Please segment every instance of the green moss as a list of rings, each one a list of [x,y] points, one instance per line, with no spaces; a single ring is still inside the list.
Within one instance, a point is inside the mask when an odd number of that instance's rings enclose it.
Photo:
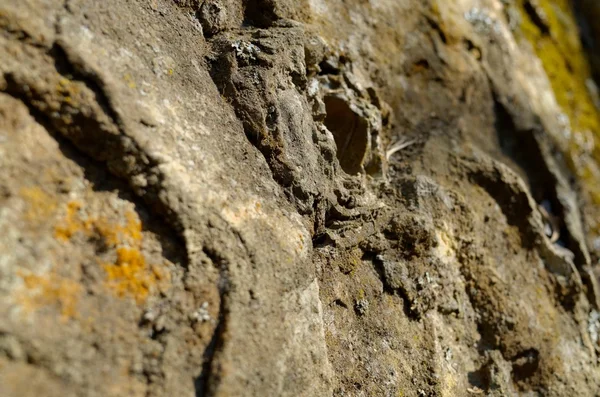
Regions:
[[[549,35],[543,33],[526,12],[522,0],[520,4],[522,17],[521,31],[526,39],[531,42],[547,73],[556,96],[557,101],[565,113],[569,116],[574,133],[587,130],[599,133],[600,129],[600,119],[592,99],[587,89],[586,82],[591,76],[589,64],[579,42],[579,32],[573,15],[567,2],[563,0],[547,0],[539,2],[541,15],[543,15],[550,29]]]
[[[362,288],[358,291],[356,300],[359,301],[364,300],[366,295],[364,289],[363,290]]]
[[[345,274],[353,276],[355,273],[361,262],[362,255],[362,251],[358,248],[354,248],[347,251],[344,251],[333,261],[333,265],[338,267],[341,272]]]
[[[586,55],[581,46],[578,27],[569,0],[537,0],[537,15],[547,27],[548,32],[533,21],[535,17],[526,11],[525,0],[518,0],[517,4],[521,17],[520,33],[521,39],[525,39],[531,43],[547,74],[553,89],[557,101],[563,112],[569,118],[572,132],[566,157],[573,171],[582,183],[589,200],[595,205],[600,206],[600,174],[596,171],[600,169],[600,145],[595,143],[590,153],[588,149],[582,147],[581,142],[587,142],[591,136],[597,142],[600,138],[600,114],[588,89],[586,83],[591,77],[591,69]],[[596,235],[600,235],[600,227],[596,226],[593,231]],[[600,225],[600,216],[590,222]]]

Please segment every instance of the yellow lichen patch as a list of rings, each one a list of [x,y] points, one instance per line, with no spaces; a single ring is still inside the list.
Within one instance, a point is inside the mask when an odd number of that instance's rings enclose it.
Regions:
[[[356,248],[350,250],[341,252],[339,256],[334,259],[331,264],[334,267],[336,267],[345,274],[354,275],[357,269],[361,265],[362,251]]]
[[[63,222],[55,227],[54,234],[55,238],[65,242],[70,240],[76,233],[82,233],[89,235],[91,231],[92,221],[88,219],[82,220],[79,212],[83,204],[75,201],[72,201],[67,204],[66,216]]]
[[[143,238],[141,221],[134,212],[127,212],[125,215],[126,225],[111,223],[105,219],[101,219],[94,222],[94,226],[100,236],[102,236],[107,246],[116,249],[116,260],[112,263],[103,263],[102,265],[107,275],[107,286],[120,297],[131,296],[140,304],[144,302],[154,287],[160,287],[159,283],[167,280],[167,275],[161,271],[159,267],[149,265],[141,251]]]
[[[137,87],[136,83],[132,75],[128,73],[126,73],[123,77],[124,80],[129,88],[134,89]]]
[[[356,299],[360,301],[361,300],[365,299],[366,295],[365,291],[362,288],[358,291]]]
[[[25,187],[20,190],[20,194],[27,204],[27,208],[25,214],[26,219],[33,222],[40,222],[49,219],[55,211],[57,206],[54,198],[47,194],[40,187]]]
[[[46,306],[59,306],[63,322],[75,316],[77,304],[82,288],[80,284],[72,280],[61,277],[54,272],[42,275],[32,274],[27,274],[20,272],[18,274],[23,280],[23,286],[21,290],[17,292],[16,296],[19,303],[26,311],[32,312]]]
[[[127,212],[125,215],[126,221],[125,225],[117,224],[108,222],[106,219],[99,219],[94,222],[94,226],[98,232],[104,239],[107,245],[112,246],[117,246],[125,244],[132,246],[139,246],[143,238],[142,231],[142,225],[136,214],[132,212]]]
[[[519,0],[518,5],[521,16],[521,32],[523,37],[531,43],[547,74],[557,101],[563,112],[569,118],[571,131],[568,151],[566,157],[573,171],[583,183],[588,196],[594,204],[600,205],[600,144],[596,143],[600,140],[600,113],[588,88],[588,82],[591,77],[591,72],[588,60],[581,46],[578,27],[569,0],[540,0],[534,3],[534,10],[527,10],[524,0]],[[591,223],[597,225],[592,232],[600,236],[600,212],[597,219],[590,219]],[[540,25],[540,21],[545,27]]]
[[[580,43],[579,32],[576,21],[572,13],[570,2],[566,0],[545,0],[537,2],[539,8],[537,12],[548,27],[550,33],[545,33],[532,19],[531,13],[526,12],[524,0],[520,0],[519,4],[522,17],[521,30],[525,38],[531,42],[547,73],[553,88],[557,101],[565,113],[569,116],[573,131],[577,132],[592,131],[599,132],[600,119],[586,84],[591,75],[589,64]]]
[[[301,252],[305,247],[305,240],[304,236],[300,233],[298,233],[298,241],[299,239],[298,246],[298,250]]]
[[[117,258],[115,263],[104,263],[103,267],[107,274],[108,284],[111,289],[115,291],[118,296],[123,297],[128,295],[134,297],[138,303],[143,303],[147,297],[151,288],[159,282],[164,276],[160,270],[156,267],[149,268],[143,255],[139,250],[134,248],[121,247],[117,249]]]
[[[78,106],[79,99],[81,95],[81,91],[80,86],[76,83],[68,79],[61,77],[55,87],[56,91],[61,97],[63,102],[69,105],[74,107]]]
[[[78,233],[82,233],[86,236],[100,238],[109,250],[109,254],[114,255],[116,259],[109,262],[98,260],[107,275],[106,283],[109,289],[113,291],[120,297],[130,296],[135,299],[137,303],[143,303],[154,287],[161,287],[160,283],[168,280],[168,275],[158,267],[148,264],[144,255],[141,250],[143,241],[142,224],[136,213],[132,211],[127,211],[124,216],[124,222],[110,220],[104,217],[83,216],[81,203],[74,201],[67,203],[66,215],[64,221],[55,227],[55,237],[59,240],[66,242],[70,240]]]

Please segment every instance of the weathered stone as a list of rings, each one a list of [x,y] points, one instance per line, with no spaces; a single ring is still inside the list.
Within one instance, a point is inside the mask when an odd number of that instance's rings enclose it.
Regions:
[[[437,396],[504,395],[593,396],[600,387],[597,263],[600,251],[596,136],[600,136],[585,48],[596,48],[597,31],[591,27],[582,46],[573,12],[567,2],[550,0],[413,1],[307,0],[103,1],[7,0],[0,5],[0,396],[209,396],[328,396],[332,395]],[[582,0],[582,8],[592,15],[598,8]]]

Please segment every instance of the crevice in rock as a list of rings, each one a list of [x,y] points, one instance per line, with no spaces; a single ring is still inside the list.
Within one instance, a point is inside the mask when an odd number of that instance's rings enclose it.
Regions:
[[[270,28],[279,18],[275,12],[276,3],[274,0],[244,0],[244,22],[246,25],[260,28]]]
[[[95,73],[87,69],[82,59],[78,59],[79,57],[71,52],[67,51],[64,45],[60,41],[56,41],[48,53],[54,59],[54,66],[57,72],[70,80],[75,80],[84,84],[88,89],[94,93],[96,103],[101,107],[104,112],[120,129],[123,128],[123,123],[120,117],[114,109],[111,99],[106,93],[106,88],[101,78]]]
[[[136,195],[125,179],[110,174],[104,163],[93,158],[81,150],[72,142],[64,136],[57,132],[47,114],[29,101],[27,97],[14,95],[14,83],[9,76],[4,76],[9,83],[5,92],[25,105],[28,109],[31,116],[39,125],[43,127],[50,137],[55,140],[62,155],[75,163],[82,169],[85,179],[91,183],[91,189],[96,192],[116,192],[120,198],[133,204],[142,224],[142,230],[152,232],[159,242],[161,249],[161,255],[170,262],[181,267],[186,271],[189,267],[189,260],[188,253],[183,236],[175,231],[171,222],[163,216],[152,216],[153,212],[160,214],[160,210],[147,208],[153,203],[146,195],[143,200]],[[149,337],[164,346],[167,342],[165,337],[170,331],[164,329],[153,329]],[[148,385],[153,384],[152,376],[144,371],[144,376]],[[142,329],[153,325],[145,323],[142,319],[137,325]],[[163,376],[159,371],[153,375]],[[103,246],[95,249],[104,249]],[[167,301],[162,299],[161,304]],[[85,267],[81,271],[86,272]]]
[[[274,104],[267,105],[268,112],[264,112],[258,107],[258,103],[251,104],[255,107],[250,107],[247,103],[242,101],[248,95],[239,91],[248,88],[243,86],[238,88],[231,70],[238,68],[231,49],[227,42],[213,41],[213,45],[221,53],[211,63],[210,75],[217,88],[232,106],[238,119],[242,122],[245,134],[249,142],[263,155],[275,181],[283,187],[290,187],[294,180],[291,169],[281,160],[283,153],[280,143],[281,138],[275,125],[279,115]],[[260,80],[260,73],[256,71],[254,77]]]
[[[6,82],[5,92],[25,104],[34,118],[49,131],[53,131],[55,139],[60,136],[72,143],[78,151],[84,153],[96,162],[106,164],[110,173],[129,182],[130,188],[139,196],[156,212],[160,214],[177,232],[184,229],[176,213],[158,198],[162,182],[164,178],[158,168],[159,163],[146,154],[143,150],[124,130],[123,122],[114,107],[101,78],[85,64],[83,60],[73,54],[60,43],[55,43],[47,53],[53,58],[54,65],[48,67],[51,78],[57,78],[57,84],[74,84],[81,83],[95,95],[92,100],[87,96],[82,96],[83,102],[77,106],[65,97],[59,99],[59,110],[51,109],[46,102],[51,99],[43,88],[39,88],[35,82],[22,79],[9,72],[3,76]],[[153,184],[148,184],[142,188],[132,183],[132,177],[142,174],[147,181],[154,180]]]
[[[585,51],[592,69],[592,74],[596,84],[596,92],[591,94],[597,97],[596,105],[600,111],[600,94],[597,90],[600,83],[600,27],[597,22],[597,16],[600,15],[600,7],[594,4],[596,0],[576,0],[571,3],[577,20],[580,32],[580,37],[582,46]]]
[[[513,370],[513,378],[517,381],[521,381],[534,376],[539,367],[540,359],[540,354],[538,350],[534,348],[530,348],[520,352],[511,359]]]
[[[559,198],[559,179],[551,170],[548,157],[550,153],[544,152],[542,144],[551,145],[552,143],[544,132],[540,130],[541,126],[536,126],[532,128],[520,128],[512,115],[511,110],[504,105],[493,89],[496,123],[496,131],[502,153],[514,163],[508,166],[522,176],[528,186],[531,195],[538,205],[538,209],[542,215],[545,229],[544,233],[551,243],[567,249],[574,254],[574,263],[586,288],[587,297],[590,302],[597,302],[596,296],[595,281],[591,279],[584,269],[588,261],[588,257],[585,251],[585,242],[579,241],[573,237],[565,221],[568,215],[564,206]],[[561,294],[561,302],[568,309],[575,304],[573,295],[575,291],[571,291],[566,294]],[[557,158],[554,168],[559,166]],[[550,148],[554,152],[558,151],[554,148]],[[568,172],[563,164],[564,172]],[[563,288],[557,284],[557,289]]]
[[[447,44],[448,42],[446,35],[439,23],[434,19],[432,17],[426,16],[426,20],[429,25],[433,31],[437,33],[441,40],[443,44]]]
[[[553,279],[556,283],[557,299],[566,310],[571,310],[578,294],[581,281],[580,275],[572,272],[577,272],[572,263],[571,253],[560,247],[553,248],[535,218],[534,202],[523,186],[517,182],[514,175],[507,174],[506,167],[495,165],[488,167],[476,165],[467,173],[472,181],[483,188],[498,205],[506,218],[508,224],[516,227],[519,231],[522,247],[527,250],[536,250],[549,272],[558,277]]]
[[[364,154],[367,150],[369,134],[369,126],[367,120],[355,113],[349,103],[343,99],[335,95],[327,95],[324,99],[327,115],[325,119],[325,125],[333,134],[337,147],[337,156],[343,170],[350,175],[358,174],[361,170]]]
[[[349,307],[343,300],[339,299],[335,299],[332,303],[332,305],[335,305],[344,309],[348,309]]]
[[[491,380],[488,365],[487,363],[475,370],[467,374],[467,378],[470,384],[485,392],[489,390]]]
[[[218,288],[220,297],[217,324],[214,330],[209,343],[204,352],[203,357],[204,361],[201,374],[194,380],[195,392],[196,397],[207,397],[215,394],[222,377],[222,369],[219,364],[218,357],[224,346],[226,334],[228,330],[229,312],[229,292],[230,288],[229,283],[227,263],[226,259],[222,258],[214,248],[204,247],[203,251],[205,254],[219,270]]]
[[[534,24],[540,31],[544,35],[550,35],[550,28],[547,21],[542,9],[531,0],[524,0],[524,9],[528,16]]]
[[[547,213],[550,219],[547,220],[548,226],[558,232],[558,244],[565,247],[572,247],[569,234],[564,222],[564,210],[558,198],[556,188],[557,180],[545,165],[546,161],[536,138],[536,132],[532,130],[522,130],[517,127],[510,113],[496,97],[494,101],[495,111],[495,128],[502,153],[513,161],[516,167],[515,172],[521,172],[524,179],[530,188],[532,197]]]
[[[133,203],[139,209],[150,214],[146,207],[147,203],[143,204],[138,196],[134,194],[133,189],[122,179],[109,174],[103,163],[88,156],[81,151],[69,140],[54,129],[46,114],[42,112],[25,98],[15,93],[10,76],[5,76],[8,83],[7,91],[2,91],[18,100],[28,108],[30,114],[39,125],[44,127],[46,131],[57,143],[59,149],[65,157],[75,162],[83,170],[85,178],[91,182],[93,191],[118,191],[119,196],[125,200]],[[142,227],[149,228],[161,241],[161,245],[167,249],[163,253],[167,259],[173,263],[180,263],[185,269],[189,262],[186,251],[176,247],[169,249],[169,244],[166,244],[165,236],[173,237],[179,247],[185,247],[184,241],[179,233],[173,233],[172,225],[168,223],[158,224],[156,217],[148,220],[142,219]],[[158,230],[163,228],[167,230]]]

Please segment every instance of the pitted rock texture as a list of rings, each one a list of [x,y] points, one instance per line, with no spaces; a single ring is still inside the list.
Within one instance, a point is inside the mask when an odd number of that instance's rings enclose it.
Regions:
[[[600,391],[598,256],[594,149],[583,149],[581,125],[600,135],[574,108],[566,109],[559,87],[579,87],[581,70],[556,63],[556,48],[580,49],[572,56],[589,61],[586,99],[595,102],[593,71],[598,33],[584,16],[598,11],[590,2],[578,1],[571,12],[567,1],[493,0],[436,1],[283,0],[6,0],[0,4],[0,396],[505,396],[509,395],[594,396]],[[558,78],[548,70],[548,59],[573,74]],[[583,37],[561,34],[579,21]]]

